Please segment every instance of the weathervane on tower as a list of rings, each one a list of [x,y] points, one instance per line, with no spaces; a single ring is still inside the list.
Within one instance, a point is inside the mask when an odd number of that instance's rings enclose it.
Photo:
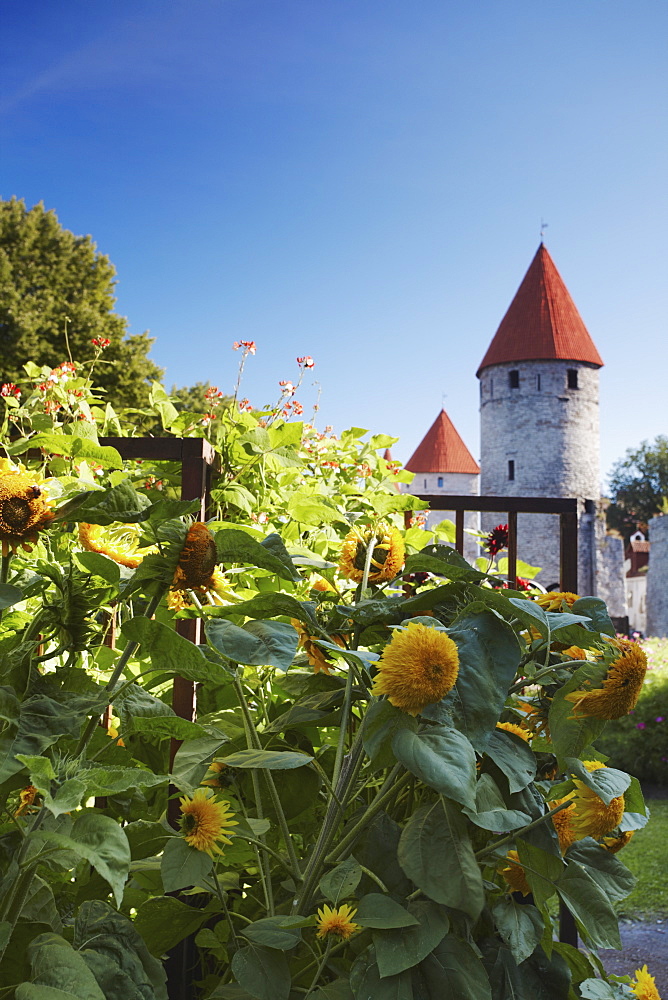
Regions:
[[[540,236],[540,240],[542,244],[544,241],[544,233],[545,229],[549,227],[549,224],[542,219],[542,217],[541,216]]]

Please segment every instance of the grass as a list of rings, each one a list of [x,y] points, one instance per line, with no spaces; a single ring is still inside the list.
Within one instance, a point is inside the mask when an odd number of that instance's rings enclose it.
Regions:
[[[643,829],[636,832],[631,842],[617,855],[638,879],[636,887],[627,898],[614,905],[619,917],[642,919],[668,917],[668,854],[665,849],[668,838],[668,799],[655,799],[648,802],[651,814],[648,825]]]

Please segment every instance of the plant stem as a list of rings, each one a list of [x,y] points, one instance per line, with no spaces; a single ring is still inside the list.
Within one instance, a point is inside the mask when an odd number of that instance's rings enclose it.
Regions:
[[[332,779],[332,783],[335,789],[337,788],[342,766],[345,749],[345,744],[349,722],[349,717],[352,699],[352,692],[354,677],[352,666],[348,663],[348,670],[342,712],[342,716],[333,773]]]
[[[320,977],[328,961],[331,948],[331,938],[328,938],[324,954],[322,957],[310,986],[305,996],[304,1000],[307,1000],[315,988]]]
[[[510,695],[526,687],[534,684],[541,678],[552,672],[564,664],[556,664],[540,670],[531,678],[527,678],[512,685],[507,693]]]
[[[491,845],[475,853],[476,861],[484,857],[495,852],[498,848],[514,841],[523,834],[548,821],[555,814],[569,807],[573,804],[572,800],[567,799],[559,805],[546,813],[526,826],[521,828],[502,838]]]
[[[377,796],[360,819],[326,859],[326,863],[333,863],[340,859],[347,854],[359,835],[373,817],[385,807],[392,799],[410,780],[412,776],[410,772],[406,772],[388,789],[384,793]]]

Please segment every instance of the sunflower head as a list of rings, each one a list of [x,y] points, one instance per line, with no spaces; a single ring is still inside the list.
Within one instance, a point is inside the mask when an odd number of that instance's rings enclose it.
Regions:
[[[42,486],[37,483],[35,477],[23,471],[12,471],[0,474],[0,538],[2,545],[2,555],[6,557],[11,550],[15,552],[19,545],[30,552],[30,543],[37,541],[38,532],[49,525],[54,516]]]
[[[363,580],[369,547],[373,548],[371,557],[368,581],[374,583],[390,580],[397,576],[405,560],[405,551],[403,539],[398,529],[384,522],[380,522],[374,527],[353,528],[344,539],[339,565],[339,569],[343,576],[352,581],[359,582]]]
[[[137,523],[116,523],[105,526],[80,522],[78,531],[79,541],[83,548],[90,551],[101,553],[120,565],[134,569],[140,564],[145,556],[157,551],[157,546],[140,547],[139,543],[143,530],[141,525]]]
[[[610,853],[615,854],[617,853],[630,842],[634,834],[634,830],[628,830],[616,836],[607,836],[602,839],[599,845]]]
[[[631,983],[631,988],[636,997],[640,1000],[662,1000],[656,986],[655,979],[649,972],[646,964],[640,969],[636,970],[635,975],[635,981]]]
[[[321,939],[333,936],[337,937],[341,940],[348,940],[354,932],[362,928],[351,920],[357,911],[346,904],[333,908],[325,904],[318,911],[316,922],[318,928],[316,936]]]
[[[34,811],[31,807],[33,806],[38,795],[37,787],[30,785],[20,791],[19,796],[19,804],[14,813],[14,817],[18,817],[26,813]]]
[[[532,734],[530,730],[520,725],[509,722],[497,722],[496,728],[498,728],[514,734],[527,742],[531,739]]]
[[[622,819],[624,812],[624,796],[614,797],[607,806],[599,795],[591,789],[580,779],[574,778],[575,790],[572,794],[574,809],[572,819],[572,826],[577,840],[589,836],[599,840],[618,826]],[[598,761],[583,761],[584,766],[590,772],[605,768],[604,764]]]
[[[578,595],[571,592],[559,592],[552,591],[539,594],[535,599],[538,604],[546,611],[557,612],[561,612],[564,602],[569,610],[575,602],[580,599]]]
[[[560,846],[562,853],[565,853],[577,838],[573,826],[574,805],[571,802],[571,805],[553,814],[551,818],[558,837]],[[571,801],[568,795],[567,797],[550,801],[550,807],[554,808],[567,801]]]
[[[403,711],[415,716],[428,705],[440,701],[454,686],[459,672],[459,655],[455,642],[442,630],[426,626],[418,622],[410,622],[405,629],[395,630],[376,665],[378,670],[373,683],[372,694],[377,695],[386,695],[391,703]]]
[[[506,864],[498,869],[498,870],[512,891],[521,893],[524,896],[528,896],[532,891],[527,881],[525,872],[519,861],[518,851],[510,850],[505,859]]]
[[[328,675],[333,664],[331,655],[319,647],[315,638],[309,634],[302,623],[297,619],[291,619],[291,623],[299,635],[298,649],[303,649],[307,656],[309,664],[314,667],[314,673],[322,672]],[[345,644],[342,638],[338,635],[330,636],[330,640],[341,647],[345,649]]]
[[[586,681],[582,689],[573,691],[564,696],[566,700],[574,703],[574,717],[593,717],[605,720],[619,719],[635,707],[644,682],[647,668],[646,654],[638,644],[623,640],[616,640],[606,658],[614,656],[600,687],[589,688]]]
[[[231,841],[229,837],[232,827],[239,824],[233,818],[234,814],[230,809],[228,801],[216,802],[209,790],[197,789],[192,797],[180,798],[181,814],[181,832],[188,845],[212,856],[223,851],[220,843],[229,845]]]
[[[197,522],[189,526],[172,583],[172,589],[194,589],[200,587],[207,587],[211,584],[212,576],[217,560],[217,553],[215,539],[213,534],[203,522]]]

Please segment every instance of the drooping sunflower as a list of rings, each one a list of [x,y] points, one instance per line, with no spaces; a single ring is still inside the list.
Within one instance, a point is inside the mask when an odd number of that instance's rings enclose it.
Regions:
[[[188,529],[171,586],[174,589],[192,589],[209,586],[217,560],[215,537],[203,522],[194,522]]]
[[[208,790],[199,789],[194,792],[192,798],[184,797],[180,799],[182,817],[181,822],[182,835],[189,845],[200,851],[205,852],[213,857],[215,853],[222,853],[223,849],[218,842],[228,845],[232,843],[229,837],[232,827],[239,824],[233,819],[234,813],[230,810],[229,803],[223,799],[217,803]]]
[[[646,964],[640,969],[636,970],[635,975],[635,982],[631,982],[631,988],[636,997],[640,1000],[662,1000],[656,986],[655,979],[649,972]]]
[[[356,931],[362,929],[351,920],[357,911],[346,903],[334,909],[325,904],[319,909],[316,924],[318,928],[316,937],[323,939],[334,935],[342,940],[348,940]]]
[[[551,818],[554,827],[557,833],[561,850],[564,854],[577,838],[573,825],[573,819],[575,807],[573,803],[571,805],[555,813]],[[569,795],[567,797],[550,801],[549,804],[550,808],[555,808],[570,799]]]
[[[535,599],[538,604],[546,611],[559,612],[562,610],[562,604],[565,603],[569,609],[576,601],[580,599],[578,595],[571,592],[559,592],[552,591],[539,594]]]
[[[128,568],[135,569],[141,562],[146,555],[157,552],[157,546],[150,546],[140,547],[139,542],[142,535],[142,526],[137,523],[116,523],[105,526],[80,522],[79,527],[79,542],[85,549],[105,555],[115,562]]]
[[[380,522],[374,527],[353,528],[344,539],[339,564],[339,569],[343,576],[352,581],[359,582],[363,579],[369,546],[373,546],[368,581],[374,583],[390,580],[397,576],[405,560],[405,549],[403,539],[398,529],[384,522]]]
[[[416,716],[428,705],[440,701],[453,687],[457,679],[459,668],[459,657],[457,645],[444,631],[411,621],[405,629],[395,631],[377,663],[378,672],[374,678],[372,692],[376,696],[385,694],[392,704],[406,713]]]
[[[530,741],[532,734],[529,730],[522,726],[511,722],[497,722],[496,727],[497,728],[510,732],[518,736],[526,742]]]
[[[524,869],[520,863],[518,852],[514,850],[509,850],[505,860],[507,863],[504,867],[500,867],[498,870],[512,891],[521,893],[524,896],[531,894],[531,889],[527,880]]]
[[[319,647],[316,640],[298,619],[291,619],[291,623],[297,632],[299,637],[298,649],[303,649],[307,656],[309,664],[314,667],[314,673],[323,672],[326,674],[330,674],[330,668],[334,665],[330,654]],[[335,635],[329,637],[331,641],[342,648],[345,648],[345,644],[341,636]]]
[[[18,817],[33,811],[33,807],[38,794],[37,788],[31,785],[29,785],[20,791],[19,796],[19,804],[14,813],[14,817]]]
[[[231,589],[228,581],[224,574],[217,568],[215,568],[205,586],[192,588],[196,593],[210,600],[211,605],[225,605],[240,600]],[[194,606],[187,589],[177,588],[172,587],[167,596],[167,605],[173,611],[179,611]]]
[[[597,793],[591,789],[580,779],[574,778],[575,790],[572,794],[574,806],[571,822],[576,839],[580,839],[590,836],[598,840],[610,833],[618,826],[622,819],[624,812],[624,796],[614,797],[607,806]],[[605,765],[599,761],[583,761],[584,766],[590,773],[600,769],[604,769]]]
[[[37,541],[39,531],[48,526],[54,516],[45,492],[34,476],[22,471],[15,470],[0,474],[0,534],[2,557],[8,557],[10,550],[15,552],[20,545],[27,551],[31,551],[31,544]]]
[[[647,658],[642,648],[638,644],[620,638],[614,642],[621,654],[611,662],[601,687],[589,689],[585,686],[566,695],[564,699],[574,703],[574,716],[593,717],[605,720],[619,719],[635,707],[645,678],[647,667]]]
[[[630,830],[624,832],[617,836],[605,836],[600,843],[600,846],[610,853],[615,854],[617,853],[630,842],[634,834],[634,830]]]
[[[525,713],[525,723],[533,735],[543,735],[550,738],[549,719],[549,712],[552,699],[548,697],[543,696],[533,701],[521,701],[517,703],[517,709]]]

